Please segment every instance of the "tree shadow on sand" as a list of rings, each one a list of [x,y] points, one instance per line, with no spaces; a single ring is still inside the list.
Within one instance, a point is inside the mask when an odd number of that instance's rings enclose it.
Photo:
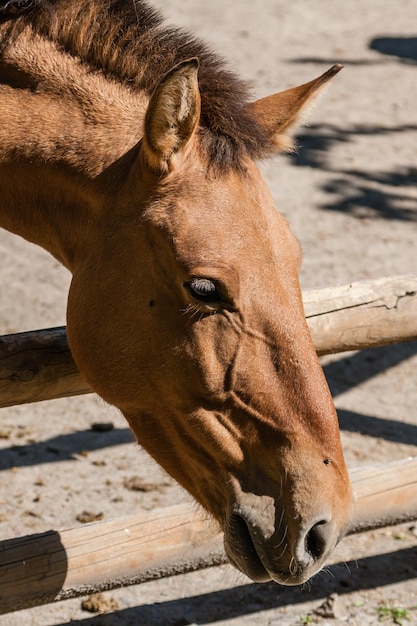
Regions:
[[[417,63],[417,36],[412,36],[402,37],[398,36],[394,37],[390,36],[375,36],[368,42],[368,48],[384,56],[381,57],[369,58],[354,58],[348,57],[344,59],[339,55],[334,57],[297,57],[292,59],[290,63],[311,64],[322,64],[326,66],[338,63],[348,66],[355,66],[378,65],[388,62],[388,56],[391,60],[394,56],[397,61],[402,63],[413,64]]]
[[[410,124],[395,126],[359,125],[343,129],[330,124],[312,126],[299,137],[298,143],[301,147],[300,153],[291,156],[294,165],[318,168],[340,176],[334,177],[323,187],[325,191],[334,196],[334,200],[320,208],[327,210],[337,211],[349,214],[356,218],[373,217],[390,220],[417,221],[417,197],[410,192],[410,187],[417,187],[417,167],[415,163],[406,168],[399,168],[395,170],[377,173],[365,170],[361,172],[354,170],[339,171],[332,166],[330,161],[331,149],[337,144],[350,142],[361,136],[388,136],[400,133],[405,135],[417,131],[417,124]],[[404,64],[417,64],[417,36],[398,37],[380,35],[374,37],[368,41],[368,49],[378,53],[374,58],[340,59],[316,58],[310,57],[292,59],[292,63],[319,63],[326,66],[330,63],[341,62],[346,65],[378,65],[394,61]]]
[[[408,185],[417,185],[417,175],[400,169],[396,171],[373,174],[353,170],[343,172],[344,175],[325,184],[322,189],[337,197],[336,202],[331,202],[322,206],[324,210],[336,211],[348,214],[359,219],[370,218],[381,218],[387,220],[395,220],[413,222],[417,222],[417,200],[403,192]]]
[[[417,63],[417,37],[414,36],[410,37],[394,37],[382,36],[380,37],[376,37],[371,40],[369,44],[369,48],[378,52],[384,55],[387,55],[391,57],[397,57],[401,62],[414,64]]]
[[[357,125],[347,129],[343,129],[331,124],[311,125],[297,140],[300,150],[289,157],[295,166],[315,168],[332,174],[322,187],[329,195],[330,201],[319,208],[325,210],[341,212],[356,218],[377,218],[413,222],[417,222],[417,196],[414,192],[417,187],[417,166],[399,167],[395,170],[379,172],[353,169],[336,169],[331,161],[331,151],[337,145],[349,143],[362,136],[388,136],[395,134],[417,133],[417,125],[386,126]]]

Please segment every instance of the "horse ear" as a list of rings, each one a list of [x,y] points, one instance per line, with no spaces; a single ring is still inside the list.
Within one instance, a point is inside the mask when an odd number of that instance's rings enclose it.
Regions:
[[[261,99],[249,104],[250,111],[255,115],[258,120],[269,132],[272,145],[276,151],[293,149],[293,142],[291,136],[297,126],[303,122],[303,118],[316,98],[323,90],[326,84],[342,69],[342,65],[337,64],[319,77],[307,83]]]
[[[199,63],[195,57],[177,65],[168,72],[157,86],[151,98],[146,112],[143,142],[143,152],[146,163],[152,170],[161,174],[166,173],[175,167],[176,163],[193,135],[199,122],[201,106],[197,75]]]

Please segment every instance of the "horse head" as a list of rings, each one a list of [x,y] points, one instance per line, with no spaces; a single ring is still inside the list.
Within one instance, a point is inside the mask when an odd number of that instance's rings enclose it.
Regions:
[[[335,409],[306,324],[298,276],[301,259],[300,247],[283,216],[276,210],[270,193],[252,157],[242,152],[238,166],[219,170],[208,162],[201,119],[197,61],[192,59],[177,66],[162,79],[148,102],[142,140],[130,154],[129,174],[114,187],[94,224],[94,243],[75,259],[68,308],[68,333],[71,349],[82,372],[100,395],[123,412],[142,446],[218,520],[224,532],[226,553],[233,564],[256,581],[274,580],[288,585],[301,583],[320,569],[345,530],[351,514],[352,493],[342,451]],[[340,68],[335,67],[317,80],[250,104],[250,113],[270,136],[271,153],[288,145],[289,132],[318,91]]]

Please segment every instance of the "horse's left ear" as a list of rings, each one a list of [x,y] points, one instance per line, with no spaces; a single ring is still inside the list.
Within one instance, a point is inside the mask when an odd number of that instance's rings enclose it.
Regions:
[[[337,64],[319,77],[307,83],[261,99],[249,104],[249,109],[270,134],[271,144],[276,151],[285,150],[290,150],[293,146],[291,135],[302,122],[305,115],[317,96],[328,82],[342,69],[342,65]]]
[[[151,97],[146,114],[142,149],[145,162],[152,171],[159,174],[165,174],[175,167],[197,127],[199,121],[201,106],[197,75],[199,63],[195,57],[181,63],[170,70],[160,82]]]

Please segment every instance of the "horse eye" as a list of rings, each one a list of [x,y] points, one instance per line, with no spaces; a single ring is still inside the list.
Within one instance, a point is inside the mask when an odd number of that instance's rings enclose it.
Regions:
[[[204,303],[215,303],[221,301],[221,296],[216,285],[214,281],[208,278],[195,278],[184,285],[188,288],[191,295],[197,300]]]

